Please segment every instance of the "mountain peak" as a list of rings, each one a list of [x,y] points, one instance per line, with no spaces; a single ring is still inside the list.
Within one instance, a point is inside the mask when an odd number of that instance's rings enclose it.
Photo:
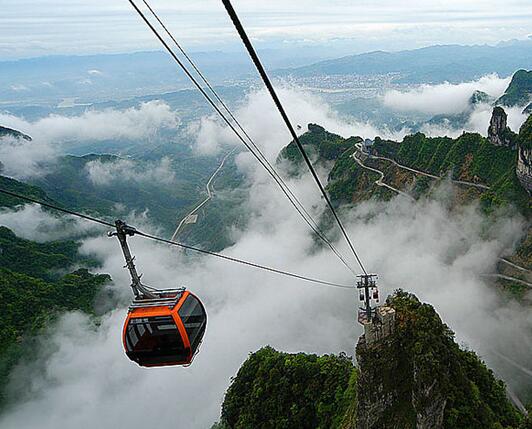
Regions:
[[[217,429],[291,427],[349,429],[436,429],[445,428],[454,429],[517,428],[523,418],[506,397],[505,387],[472,351],[462,350],[454,340],[454,333],[442,321],[433,306],[421,302],[411,294],[398,289],[380,309],[382,318],[390,325],[384,330],[366,328],[356,347],[358,369],[345,354],[319,356],[304,353],[288,354],[266,347],[250,355],[241,367],[228,390],[223,403],[221,422],[212,427]],[[382,335],[373,336],[369,342],[367,335],[379,331]],[[371,323],[381,324],[377,316]]]
[[[504,146],[513,148],[515,145],[517,135],[511,131],[507,124],[507,115],[504,109],[497,105],[493,110],[488,131],[488,140],[493,144],[497,146]]]
[[[378,341],[368,344],[366,335],[361,336],[355,350],[360,371],[357,389],[357,429],[378,428],[486,428],[499,424],[505,427],[516,427],[520,419],[518,412],[508,401],[503,384],[499,382],[474,352],[460,349],[454,338],[454,333],[442,321],[432,305],[422,303],[412,294],[399,290],[387,299],[386,305],[395,310],[394,330]]]
[[[7,137],[21,138],[28,141],[31,141],[32,139],[30,136],[23,133],[17,130],[10,128],[2,126],[0,126],[0,138]]]
[[[527,105],[530,101],[532,97],[532,71],[521,69],[515,72],[508,87],[505,92],[496,102],[499,104],[510,107]]]

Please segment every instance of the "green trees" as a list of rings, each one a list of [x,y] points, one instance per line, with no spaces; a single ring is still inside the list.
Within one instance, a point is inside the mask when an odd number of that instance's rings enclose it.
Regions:
[[[0,176],[0,187],[5,190],[20,194],[37,199],[49,202],[53,202],[52,201],[43,190],[35,186],[32,186],[4,176]],[[3,194],[0,194],[0,207],[13,207],[21,204],[22,203],[20,199]]]
[[[0,225],[0,301],[2,305],[2,317],[0,317],[0,407],[6,399],[4,391],[11,368],[24,356],[28,356],[32,351],[29,339],[36,334],[48,323],[64,311],[77,310],[92,313],[94,300],[104,284],[110,281],[110,277],[106,275],[93,275],[85,267],[68,273],[71,268],[81,264],[87,267],[95,267],[95,261],[78,255],[79,244],[73,241],[55,241],[39,243],[17,237],[12,231]],[[41,189],[10,179],[0,176],[0,184],[2,188],[47,201],[51,201]],[[12,207],[20,204],[20,200],[14,198],[0,196],[0,207]]]
[[[361,137],[353,137],[345,139],[338,135],[329,132],[319,125],[313,124],[308,124],[308,131],[299,137],[301,144],[304,145],[309,156],[314,162],[335,160],[347,150],[354,146],[354,144],[362,141]],[[293,141],[281,150],[278,160],[289,160],[292,167],[291,173],[294,174],[298,173],[298,168],[303,164],[303,158],[295,142]]]
[[[431,305],[422,303],[414,296],[403,291],[397,291],[387,303],[397,310],[399,322],[395,340],[399,349],[395,349],[400,356],[391,357],[395,359],[400,357],[411,363],[406,367],[417,368],[410,374],[406,374],[406,379],[413,377],[412,384],[416,387],[430,386],[434,380],[438,380],[432,394],[446,399],[443,422],[445,428],[459,429],[490,428],[497,427],[497,424],[507,428],[517,428],[521,419],[518,412],[507,399],[504,384],[498,380],[474,352],[461,349],[454,340],[454,334],[441,320]]]
[[[532,71],[518,70],[513,76],[511,81],[505,93],[501,96],[497,102],[509,107],[516,106],[522,106],[529,102],[532,95]]]
[[[336,428],[341,427],[345,415],[355,402],[356,371],[350,359],[344,355],[337,356],[327,355],[319,357],[315,355],[281,353],[268,346],[252,354],[242,366],[234,379],[226,394],[222,409],[222,423],[231,428]]]

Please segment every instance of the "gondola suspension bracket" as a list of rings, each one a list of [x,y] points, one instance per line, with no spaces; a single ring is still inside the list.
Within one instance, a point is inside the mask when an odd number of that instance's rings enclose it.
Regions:
[[[134,263],[134,258],[131,254],[127,241],[127,236],[134,236],[137,232],[136,228],[128,225],[124,222],[120,220],[116,220],[115,223],[116,231],[108,232],[108,236],[111,237],[116,236],[120,243],[126,263],[126,267],[129,271],[131,278],[131,287],[135,296],[137,299],[148,298],[148,299],[157,297],[158,296],[141,283],[141,277],[143,276],[138,274]]]

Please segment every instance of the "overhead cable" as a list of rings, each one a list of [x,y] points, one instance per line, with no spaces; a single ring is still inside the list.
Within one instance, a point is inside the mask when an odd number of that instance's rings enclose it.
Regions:
[[[212,256],[229,261],[282,275],[330,287],[345,288],[352,289],[352,286],[345,285],[313,278],[251,262],[219,253],[206,250],[175,241],[169,240],[136,230],[136,234],[149,239],[168,244],[199,253]],[[67,214],[109,227],[115,229],[117,225],[92,216],[85,215],[75,211],[67,209],[30,197],[0,188],[0,193],[23,200],[30,202]]]
[[[317,185],[336,221],[344,237],[364,274],[367,275],[365,268],[349,237],[345,228],[342,223],[313,166],[301,143],[281,102],[256,52],[231,3],[230,0],[222,0],[227,12],[231,19],[247,50],[257,70],[269,92],[291,135],[299,149]]]
[[[202,87],[162,37],[157,30],[150,22],[133,0],[128,0],[135,10],[191,81],[229,127],[252,154],[273,178],[293,206],[299,214],[316,235],[328,246],[344,265],[356,276],[355,272],[331,242],[321,230],[316,222],[277,172],[234,115],[187,53],[181,46],[154,10],[146,0],[142,0],[145,5],[177,47],[208,88],[249,142],[244,139]]]

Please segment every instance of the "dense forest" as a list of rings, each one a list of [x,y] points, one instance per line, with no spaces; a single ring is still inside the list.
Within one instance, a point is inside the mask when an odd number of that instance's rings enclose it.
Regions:
[[[79,310],[89,313],[95,312],[93,305],[97,295],[110,280],[110,276],[91,274],[87,269],[95,266],[97,262],[78,254],[79,243],[72,241],[52,241],[40,243],[18,237],[6,227],[0,227],[0,300],[4,303],[2,315],[0,319],[0,407],[5,405],[9,371],[19,362],[20,358],[31,354],[33,336],[39,334],[44,327],[62,313],[69,310]],[[42,189],[0,176],[0,180],[2,188],[50,201]],[[21,203],[12,198],[1,196],[0,207],[12,207]],[[74,268],[81,266],[86,268]]]
[[[350,358],[344,355],[287,354],[265,347],[250,355],[238,371],[225,395],[220,420],[214,427],[218,429],[231,428],[341,428],[345,429],[366,428],[394,428],[411,429],[428,426],[421,422],[438,420],[444,429],[515,429],[528,428],[532,421],[524,419],[507,398],[504,383],[498,380],[473,351],[461,349],[454,339],[454,334],[441,320],[432,306],[421,302],[411,294],[398,290],[385,303],[395,309],[397,314],[394,334],[371,347],[366,346],[362,337],[357,346],[358,368],[353,366]]]
[[[356,382],[358,372],[352,363],[351,359],[344,355],[337,356],[331,355],[318,356],[304,353],[292,354],[279,352],[270,347],[265,347],[251,355],[241,367],[226,394],[222,409],[222,420],[218,427],[237,428],[338,428],[342,427],[347,414],[351,415],[354,411],[353,405],[356,399]]]
[[[374,145],[373,154],[396,160],[400,164],[442,177],[449,175],[454,179],[473,182],[489,186],[490,190],[482,194],[481,200],[487,210],[503,205],[514,205],[528,217],[532,212],[532,207],[529,195],[519,182],[515,172],[517,161],[517,151],[508,147],[495,146],[479,134],[466,133],[455,139],[447,137],[428,137],[421,133],[405,136],[401,143],[376,137]],[[355,149],[351,149],[338,158],[330,173],[328,188],[332,199],[339,204],[352,202],[354,192],[369,192],[367,177],[368,173],[350,159]],[[518,139],[526,140],[527,125],[522,128]],[[374,178],[379,177],[374,173],[369,173]],[[426,179],[421,182],[427,184]]]

